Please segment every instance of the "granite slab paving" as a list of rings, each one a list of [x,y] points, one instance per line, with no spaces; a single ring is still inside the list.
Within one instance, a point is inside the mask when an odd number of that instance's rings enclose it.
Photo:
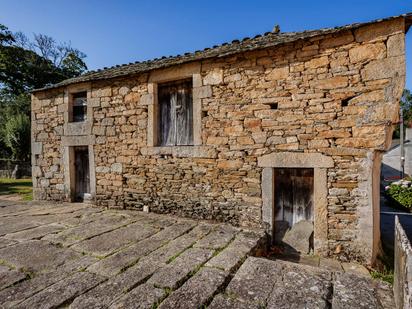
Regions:
[[[194,308],[393,308],[393,297],[390,286],[373,280],[365,274],[356,273],[357,266],[347,264],[342,267],[335,263],[319,261],[316,267],[285,261],[253,256],[262,251],[266,239],[263,231],[238,228],[225,224],[181,218],[138,211],[105,209],[83,204],[13,202],[0,200],[0,308]]]

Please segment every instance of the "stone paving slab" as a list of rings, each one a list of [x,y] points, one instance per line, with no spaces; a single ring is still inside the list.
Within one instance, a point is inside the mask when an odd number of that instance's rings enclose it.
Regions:
[[[0,249],[11,245],[16,243],[16,241],[10,240],[3,237],[0,237]]]
[[[244,260],[247,256],[255,251],[259,247],[259,243],[264,235],[265,234],[251,233],[241,233],[243,232],[237,234],[235,238],[225,249],[212,259],[206,263],[206,266],[218,268],[228,272],[233,272]]]
[[[132,309],[149,308],[154,308],[162,299],[166,297],[167,293],[164,289],[156,288],[149,284],[142,284],[131,291],[113,304],[108,308],[113,309],[128,308]]]
[[[13,267],[28,273],[45,271],[45,270],[56,267],[63,264],[68,261],[75,259],[80,258],[81,254],[66,248],[62,248],[41,240],[31,240],[29,241],[20,243],[0,249],[0,260],[3,260],[5,264]]]
[[[291,303],[297,307],[308,308],[329,308],[329,301],[332,296],[332,277],[330,272],[321,270],[321,269],[283,262],[281,275],[283,280],[276,282],[268,299],[267,304],[267,308],[290,308]]]
[[[186,282],[180,288],[174,292],[163,301],[159,307],[159,309],[172,308],[177,309],[196,308],[200,308],[212,300],[214,295],[223,285],[229,273],[223,271],[215,268],[204,267]]]
[[[214,297],[212,303],[207,307],[210,309],[261,309],[262,307],[257,304],[243,302],[240,300],[226,295],[220,294]]]
[[[22,217],[14,216],[12,217],[5,217],[1,218],[2,225],[1,223],[0,228],[0,236],[32,228],[36,227],[41,223],[34,221],[36,220],[30,217]]]
[[[112,278],[100,285],[79,297],[72,303],[71,308],[106,308],[111,304],[122,296],[126,292],[143,283],[156,271],[161,267],[157,263],[149,261],[143,261],[133,266],[124,272]]]
[[[345,309],[354,308],[364,309],[369,308],[381,308],[380,303],[377,297],[377,291],[368,279],[364,278],[348,273],[337,273],[334,283],[333,298],[332,303],[332,307]]]
[[[282,278],[281,273],[282,269],[282,265],[269,260],[250,257],[245,261],[229,284],[226,290],[227,294],[232,296],[245,302],[253,303],[258,305],[265,306],[272,290],[276,282],[281,282]]]
[[[7,234],[3,237],[5,238],[13,240],[26,240],[39,239],[49,234],[53,234],[61,231],[65,229],[65,226],[58,223],[51,223],[51,224],[39,226],[29,229],[9,234]]]
[[[218,225],[215,230],[194,245],[194,247],[198,248],[215,249],[220,249],[225,247],[232,239],[238,231],[237,229],[228,225]]]
[[[243,305],[282,309],[291,308],[386,308],[393,308],[393,296],[390,291],[371,279],[364,276],[349,273],[333,272],[315,267],[278,260],[270,260],[259,258],[249,257],[241,266],[227,287],[224,294],[211,307],[218,308],[227,302],[231,307],[231,303]]]
[[[84,272],[78,272],[72,276],[56,283],[39,292],[13,308],[55,308],[64,304],[65,304],[73,299],[77,296],[83,293],[97,285],[104,280],[104,278],[92,273]]]
[[[85,256],[77,260],[65,263],[65,264],[47,273],[40,274],[29,280],[23,281],[17,285],[14,285],[6,289],[0,291],[0,308],[15,308],[13,307],[35,294],[73,274],[73,273],[84,270],[88,266],[96,261],[96,258]]]
[[[137,262],[140,258],[161,247],[173,239],[178,237],[194,227],[196,223],[184,221],[172,225],[164,229],[152,236],[134,244],[121,251],[110,256],[91,266],[88,270],[106,276],[114,276],[131,265]]]
[[[85,240],[72,246],[71,248],[77,251],[91,254],[102,257],[106,256],[134,242],[137,242],[146,238],[158,232],[160,230],[148,225],[144,225],[138,222],[139,223],[133,223],[121,228],[99,235],[90,239]]]
[[[180,283],[185,281],[185,279],[189,276],[190,272],[195,270],[202,265],[214,255],[212,250],[197,248],[191,248],[186,250],[183,254],[179,256],[169,264],[163,267],[156,272],[147,282],[157,287],[175,289],[179,286]]]
[[[99,235],[116,229],[131,223],[130,219],[124,216],[107,216],[95,221],[82,225],[74,227],[67,229],[60,233],[51,235],[47,235],[44,239],[55,244],[59,244],[65,246],[69,246],[79,242]]]
[[[26,275],[16,270],[13,270],[6,266],[2,265],[0,265],[0,290],[8,287],[26,278]]]
[[[129,210],[107,210],[82,204],[22,203],[0,201],[0,299],[0,308],[55,308],[59,307],[84,308],[221,308],[393,308],[393,296],[390,287],[366,277],[350,273],[356,266],[339,268],[335,262],[314,258],[317,268],[285,261],[251,257],[264,243],[264,233],[260,231],[248,231],[226,225]]]
[[[166,265],[169,260],[182,252],[204,236],[208,234],[215,225],[207,224],[200,224],[187,233],[169,242],[165,245],[143,257],[134,265],[123,272],[111,278],[106,282],[91,290],[74,301],[71,306],[73,308],[100,308],[104,304],[109,305],[125,293],[146,280],[157,270]]]

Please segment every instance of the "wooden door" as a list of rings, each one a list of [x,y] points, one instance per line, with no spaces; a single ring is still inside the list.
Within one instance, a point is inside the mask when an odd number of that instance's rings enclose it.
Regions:
[[[83,201],[85,193],[90,193],[90,187],[89,160],[88,151],[87,147],[76,147],[74,151],[75,161],[74,160],[75,178],[75,201]]]
[[[313,221],[313,169],[307,168],[286,168],[282,169],[275,169],[274,177],[275,185],[275,221],[284,221],[288,223],[290,227],[302,220]]]

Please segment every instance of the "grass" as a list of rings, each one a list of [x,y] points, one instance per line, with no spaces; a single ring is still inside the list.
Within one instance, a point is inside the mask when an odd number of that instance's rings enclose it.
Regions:
[[[371,274],[372,278],[382,280],[380,281],[384,281],[392,285],[393,285],[394,277],[393,271],[392,269],[388,269],[385,267],[384,269],[380,271],[374,270],[371,271]]]
[[[378,266],[380,266],[375,269],[372,269],[370,273],[371,273],[372,278],[381,280],[393,285],[394,277],[394,252],[383,244],[383,250],[382,255],[378,256]]]
[[[29,201],[32,200],[32,183],[31,179],[18,179],[0,178],[0,196],[3,195],[17,194],[21,196],[23,200]]]

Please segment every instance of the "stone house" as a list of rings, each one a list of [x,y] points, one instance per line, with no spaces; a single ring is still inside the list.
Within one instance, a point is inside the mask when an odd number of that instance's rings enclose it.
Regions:
[[[390,146],[392,127],[398,120],[399,102],[405,82],[405,34],[412,22],[412,14],[406,14],[377,21],[334,28],[292,33],[271,32],[186,54],[117,66],[95,71],[34,91],[32,95],[32,158],[34,199],[39,200],[72,201],[81,200],[111,208],[149,209],[154,212],[175,214],[194,218],[211,219],[249,227],[264,227],[273,239],[280,239],[286,229],[303,220],[313,225],[313,249],[316,254],[373,263],[379,249],[379,177],[382,153]]]

